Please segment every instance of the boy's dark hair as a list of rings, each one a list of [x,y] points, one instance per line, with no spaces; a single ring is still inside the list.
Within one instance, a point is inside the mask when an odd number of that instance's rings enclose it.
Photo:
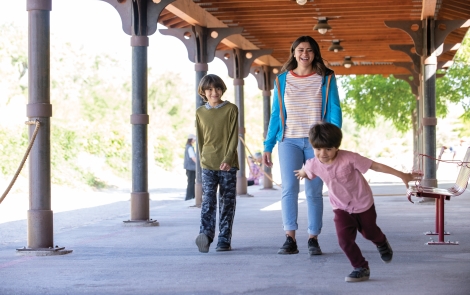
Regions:
[[[222,95],[227,89],[227,88],[224,82],[219,76],[212,74],[208,74],[203,77],[200,82],[198,88],[198,93],[202,98],[204,102],[208,101],[205,95],[205,90],[206,90],[212,87],[215,88],[220,88],[222,91]]]
[[[341,144],[342,138],[342,132],[340,128],[333,124],[324,122],[313,125],[309,131],[309,140],[313,148],[330,148],[334,147],[338,149]]]

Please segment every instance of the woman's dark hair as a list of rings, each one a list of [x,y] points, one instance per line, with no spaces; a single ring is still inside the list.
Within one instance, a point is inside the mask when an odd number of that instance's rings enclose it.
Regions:
[[[309,141],[313,148],[330,148],[334,147],[338,149],[341,144],[342,138],[342,132],[340,128],[333,124],[324,122],[313,125],[309,131]]]
[[[192,138],[188,138],[187,141],[186,145],[192,145],[193,139]]]
[[[314,55],[314,59],[312,63],[313,70],[318,74],[322,76],[328,75],[334,71],[326,67],[323,60],[318,43],[310,36],[302,36],[293,42],[290,51],[290,55],[286,63],[282,66],[281,72],[293,70],[298,66],[297,60],[295,58],[295,50],[300,43],[307,42],[309,43],[313,51]]]
[[[198,88],[198,93],[202,98],[204,102],[208,101],[205,95],[205,90],[206,90],[212,87],[215,88],[220,88],[222,91],[222,95],[227,89],[227,88],[224,82],[219,76],[212,74],[208,74],[203,77],[200,82]]]

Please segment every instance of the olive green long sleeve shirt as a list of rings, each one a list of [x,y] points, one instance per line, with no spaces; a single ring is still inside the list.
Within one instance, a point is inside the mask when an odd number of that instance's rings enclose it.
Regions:
[[[235,168],[239,168],[237,148],[238,144],[238,107],[228,101],[219,107],[209,108],[205,105],[199,107],[196,111],[196,121],[197,141],[201,168],[219,171],[221,163],[226,163]]]

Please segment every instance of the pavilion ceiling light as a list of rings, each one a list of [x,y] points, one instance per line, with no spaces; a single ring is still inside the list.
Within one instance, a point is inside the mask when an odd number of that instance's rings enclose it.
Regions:
[[[343,65],[345,68],[349,68],[355,64],[352,61],[350,56],[345,56],[344,58]]]
[[[305,5],[307,2],[307,0],[296,0],[297,4],[301,5]]]
[[[344,49],[340,44],[340,40],[332,40],[332,44],[328,49],[328,51],[334,51],[336,53],[340,51],[343,51]]]
[[[334,18],[338,18],[341,16],[332,16],[328,17],[312,17],[318,20],[317,26],[316,24],[313,29],[314,30],[319,30],[317,31],[321,34],[325,34],[332,29],[330,25],[328,24],[328,20],[330,20]]]

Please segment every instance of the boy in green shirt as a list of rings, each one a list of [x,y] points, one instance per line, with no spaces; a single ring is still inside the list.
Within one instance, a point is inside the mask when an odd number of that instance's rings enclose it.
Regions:
[[[223,101],[221,98],[227,87],[221,78],[210,73],[202,78],[198,87],[198,93],[206,103],[196,110],[196,123],[199,157],[202,169],[202,199],[200,233],[195,240],[200,252],[207,253],[215,235],[217,198],[217,190],[219,186],[219,233],[216,251],[231,251],[232,224],[234,219],[236,203],[236,172],[239,168],[237,151],[238,141],[238,107],[228,101]]]

